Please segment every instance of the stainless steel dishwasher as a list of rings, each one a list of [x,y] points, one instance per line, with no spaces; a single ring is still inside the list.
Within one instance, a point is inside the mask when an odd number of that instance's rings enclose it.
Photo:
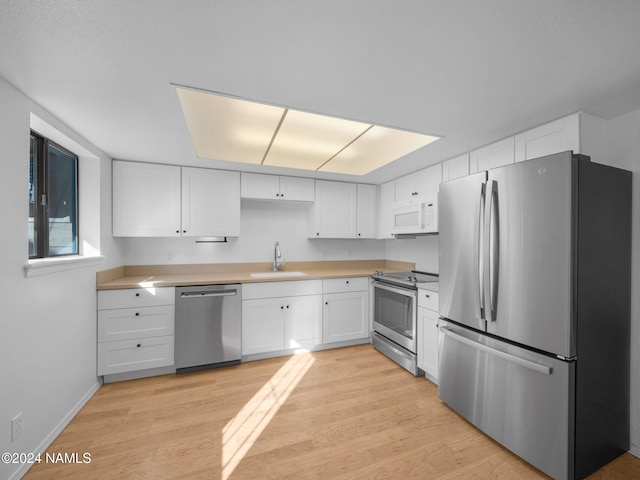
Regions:
[[[236,284],[176,287],[175,318],[175,357],[176,373],[181,373],[218,367],[239,364],[241,360],[241,284]]]

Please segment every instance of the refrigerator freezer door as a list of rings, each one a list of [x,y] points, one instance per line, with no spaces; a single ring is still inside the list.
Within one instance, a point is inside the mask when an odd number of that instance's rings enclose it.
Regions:
[[[481,272],[480,267],[482,215],[486,171],[463,178],[441,184],[439,194],[440,242],[439,250],[440,254],[439,299],[439,316],[451,319],[477,329],[485,330],[485,322],[483,318],[483,293],[481,287]]]
[[[556,479],[574,479],[574,464],[573,412],[572,387],[575,383],[575,362],[565,362],[528,351],[513,345],[490,338],[484,334],[461,328],[448,323],[441,327],[441,337],[438,392],[441,399],[478,428],[539,469]]]
[[[488,332],[503,338],[568,358],[575,356],[575,343],[572,286],[574,282],[573,237],[575,233],[574,199],[577,168],[573,168],[574,160],[570,152],[565,152],[488,171],[485,215],[485,232],[483,246],[485,303]]]

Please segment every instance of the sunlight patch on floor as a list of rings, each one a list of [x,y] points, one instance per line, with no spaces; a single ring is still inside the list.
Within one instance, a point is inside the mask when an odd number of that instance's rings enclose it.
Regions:
[[[314,362],[314,358],[310,355],[301,354],[292,356],[271,378],[243,407],[233,419],[222,429],[222,480],[227,480],[283,404]]]

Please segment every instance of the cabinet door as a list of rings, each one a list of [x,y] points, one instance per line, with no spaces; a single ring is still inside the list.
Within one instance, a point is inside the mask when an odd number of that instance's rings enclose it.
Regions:
[[[418,193],[415,200],[422,202],[436,198],[440,183],[442,182],[442,164],[439,163],[416,172],[416,190]]]
[[[179,236],[181,228],[181,172],[179,166],[150,164],[131,162],[113,161],[113,236],[145,237],[172,236]]]
[[[443,182],[449,181],[454,179],[463,177],[469,175],[469,152],[460,156],[447,160],[442,163],[443,171]]]
[[[394,238],[392,233],[393,221],[394,191],[395,186],[393,181],[380,185],[379,189],[378,200],[377,238],[380,239]]]
[[[470,152],[470,173],[478,173],[476,172],[487,170],[505,165],[514,163],[514,137],[511,137]]]
[[[395,184],[394,201],[399,204],[411,204],[412,202],[418,194],[416,187],[416,174],[409,174],[394,180]]]
[[[418,334],[418,348],[417,357],[418,367],[425,371],[426,376],[437,383],[438,375],[438,340],[439,336],[438,323],[438,317],[436,312],[425,308],[418,308],[418,322],[417,326]]]
[[[356,225],[357,191],[356,184],[348,183],[317,180],[316,185],[316,200],[309,208],[309,238],[356,238]]]
[[[285,346],[285,322],[287,299],[279,298],[270,298],[266,299],[243,300],[242,305],[242,354],[244,355],[283,350]]]
[[[286,348],[311,348],[322,343],[322,295],[310,295],[308,296],[290,297],[286,299],[286,306],[287,318],[285,330]]]
[[[313,202],[315,198],[315,182],[313,179],[305,178],[281,176],[279,189],[280,199],[292,201],[296,201]]]
[[[182,236],[238,236],[240,220],[240,172],[184,167],[182,171]]]
[[[376,185],[357,184],[357,238],[375,238],[376,234]]]
[[[352,292],[328,294],[324,295],[323,328],[323,343],[328,343],[365,338],[369,336],[368,327],[368,292]]]
[[[571,150],[575,153],[580,153],[580,117],[578,113],[570,116],[548,123],[519,134],[515,136],[515,161],[518,162],[565,151]]]
[[[280,198],[280,177],[276,175],[268,175],[242,172],[241,177],[241,194],[242,198],[264,199],[273,199],[275,200]]]

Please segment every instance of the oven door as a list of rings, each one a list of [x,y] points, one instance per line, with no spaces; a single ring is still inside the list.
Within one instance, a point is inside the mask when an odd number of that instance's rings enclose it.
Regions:
[[[374,293],[374,308],[373,329],[377,332],[413,353],[416,353],[417,291],[373,281]]]

